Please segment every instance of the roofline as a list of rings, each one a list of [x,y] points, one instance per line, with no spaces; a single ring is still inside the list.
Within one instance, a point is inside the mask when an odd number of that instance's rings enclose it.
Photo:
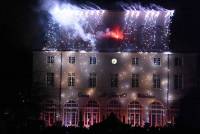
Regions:
[[[31,52],[57,52],[55,51],[60,52],[72,52],[79,53],[77,52],[84,53],[156,53],[171,54],[193,54],[200,55],[198,52],[181,52],[165,51],[87,51],[83,50],[79,51],[67,50],[34,50]]]

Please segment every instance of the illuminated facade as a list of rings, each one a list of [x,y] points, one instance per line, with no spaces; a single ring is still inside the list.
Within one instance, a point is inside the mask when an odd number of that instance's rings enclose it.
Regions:
[[[47,125],[51,125],[60,120],[64,126],[78,126],[80,120],[83,121],[83,126],[88,127],[105,119],[110,113],[114,113],[122,122],[130,124],[133,126],[144,126],[145,123],[150,123],[151,126],[163,126],[169,122],[174,123],[177,108],[174,108],[174,104],[184,95],[190,87],[194,86],[196,54],[191,54],[169,53],[169,46],[170,24],[175,10],[170,10],[154,5],[147,7],[135,4],[136,5],[125,4],[121,6],[122,11],[117,11],[105,10],[98,7],[81,6],[81,7],[67,3],[48,2],[44,6],[47,13],[48,22],[45,26],[45,39],[41,46],[34,48],[33,55],[33,90],[40,91],[42,111],[41,114],[41,119],[45,121]]]
[[[84,126],[86,127],[102,121],[112,112],[123,122],[136,126],[136,125],[143,126],[145,122],[149,122],[151,126],[163,126],[170,122],[174,123],[177,108],[174,108],[174,104],[178,102],[181,97],[183,97],[187,90],[194,86],[196,74],[195,76],[197,58],[196,54],[190,54],[172,53],[164,52],[160,53],[156,52],[89,52],[81,51],[77,52],[71,51],[33,51],[33,83],[38,87],[37,90],[40,90],[40,95],[43,99],[41,103],[42,108],[41,119],[45,121],[47,125],[51,125],[57,121],[61,120],[64,126],[78,126],[81,113]]]

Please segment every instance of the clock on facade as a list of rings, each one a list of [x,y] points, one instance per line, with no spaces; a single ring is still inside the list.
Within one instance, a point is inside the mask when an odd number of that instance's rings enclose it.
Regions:
[[[111,60],[112,64],[116,64],[117,63],[117,59],[114,58]]]

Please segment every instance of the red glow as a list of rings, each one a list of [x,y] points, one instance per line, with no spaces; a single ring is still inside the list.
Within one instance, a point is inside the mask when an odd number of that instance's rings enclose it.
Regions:
[[[114,27],[111,31],[107,31],[106,33],[106,37],[113,38],[119,40],[123,40],[124,36],[123,32],[122,31],[119,26]]]

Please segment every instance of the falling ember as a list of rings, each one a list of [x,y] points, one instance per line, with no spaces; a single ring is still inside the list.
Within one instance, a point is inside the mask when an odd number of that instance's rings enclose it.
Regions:
[[[123,40],[124,36],[124,35],[120,27],[118,26],[114,27],[111,31],[107,31],[105,34],[105,36],[109,38],[113,38],[119,40]]]

